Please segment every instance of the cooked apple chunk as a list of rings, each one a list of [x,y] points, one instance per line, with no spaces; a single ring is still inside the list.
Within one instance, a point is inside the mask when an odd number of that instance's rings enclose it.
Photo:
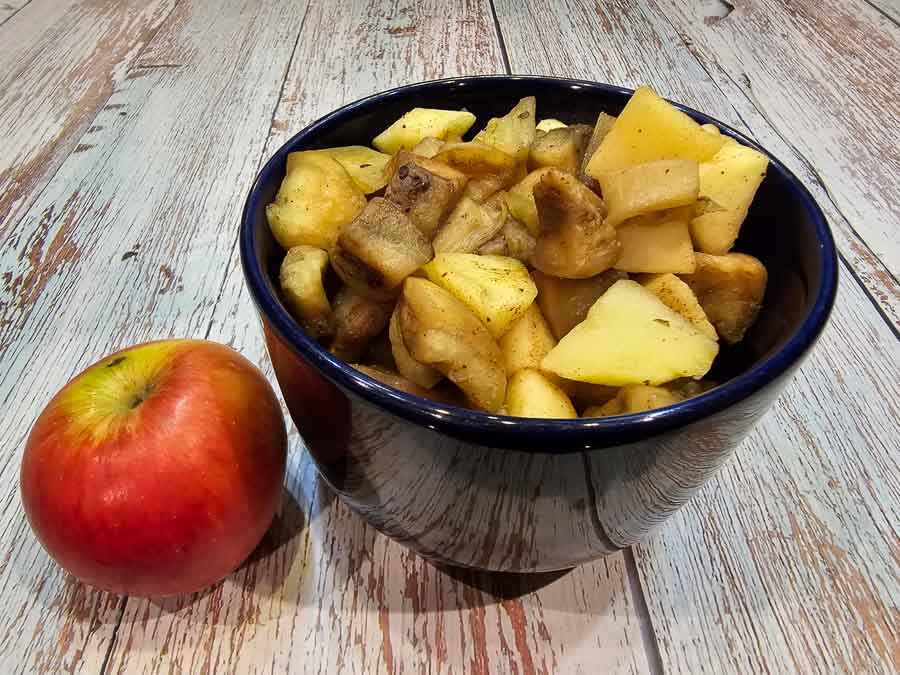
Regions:
[[[680,402],[683,398],[679,393],[672,391],[667,388],[642,385],[628,385],[619,389],[615,397],[601,406],[592,406],[585,410],[583,417],[600,417],[643,412],[670,405]]]
[[[612,267],[617,261],[621,248],[614,228],[604,221],[598,197],[572,175],[556,169],[549,169],[534,186],[533,191],[540,227],[533,259],[534,266],[544,273],[565,278],[585,278],[594,276]]]
[[[607,222],[615,226],[633,217],[693,204],[699,197],[699,164],[691,160],[659,160],[629,167],[597,176],[608,211]]]
[[[342,229],[336,246],[331,253],[331,263],[337,273],[346,284],[362,295],[377,300],[384,300],[393,296],[403,280],[434,256],[431,244],[400,209],[386,199],[374,197],[360,215]]]
[[[401,315],[406,309],[398,303],[389,321],[389,336],[392,355],[398,372],[404,377],[419,386],[428,389],[434,387],[443,377],[442,373],[431,367],[416,360],[409,351],[406,345],[401,327]]]
[[[542,273],[536,269],[532,273],[532,278],[538,290],[537,302],[555,337],[558,341],[586,317],[589,310],[600,296],[618,281],[629,277],[626,273],[616,270],[608,270],[596,276],[583,279],[564,279]]]
[[[517,371],[511,378],[508,387],[505,409],[506,414],[514,416],[536,418],[553,418],[572,419],[577,418],[577,413],[567,394],[544,374],[535,369],[528,368]]]
[[[398,305],[399,324],[404,343],[415,360],[436,369],[445,375],[465,393],[474,408],[492,412],[500,410],[505,400],[507,380],[500,348],[485,326],[469,308],[447,291],[425,279],[411,277],[406,280]]]
[[[281,287],[290,310],[301,325],[314,339],[332,334],[332,309],[323,285],[323,276],[328,266],[328,255],[324,250],[310,246],[302,245],[290,248],[281,265],[279,277]]]

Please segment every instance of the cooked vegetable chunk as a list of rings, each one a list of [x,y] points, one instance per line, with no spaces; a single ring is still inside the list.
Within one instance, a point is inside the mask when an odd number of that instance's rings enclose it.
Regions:
[[[390,304],[381,303],[365,297],[348,287],[342,287],[334,297],[333,312],[334,336],[329,348],[332,354],[345,361],[355,361],[365,352],[370,342],[386,328],[392,309]]]
[[[444,289],[425,279],[410,277],[405,282],[398,306],[400,327],[409,353],[419,362],[432,366],[444,374],[464,392],[473,406],[479,409],[494,412],[501,408],[505,400],[507,380],[499,347],[484,325],[468,307]]]
[[[578,176],[580,180],[593,190],[599,191],[599,185],[595,179],[587,174],[587,166],[599,147],[601,143],[611,129],[617,118],[606,113],[600,113],[596,121],[591,135],[584,152]]]
[[[642,285],[653,293],[666,305],[683,316],[705,335],[713,340],[717,339],[717,334],[715,329],[708,319],[696,296],[686,283],[672,273],[650,275],[639,280]]]
[[[403,212],[385,198],[373,198],[361,214],[342,229],[336,246],[331,253],[332,266],[345,283],[362,295],[377,300],[382,300],[392,296],[404,279],[432,257],[433,253],[431,244]]]
[[[511,375],[525,368],[539,369],[541,361],[546,354],[555,346],[557,342],[552,333],[537,304],[533,302],[523,315],[514,322],[509,329],[499,340],[499,345],[503,354],[504,362],[507,374]]]
[[[540,231],[537,209],[534,201],[533,188],[551,168],[545,167],[533,171],[528,174],[505,193],[505,198],[511,215],[526,226],[533,236],[537,236]]]
[[[593,128],[586,125],[572,125],[574,126],[556,128],[546,132],[538,132],[530,148],[528,159],[528,167],[532,170],[543,167],[555,167],[573,174],[577,173],[580,167],[583,153]]]
[[[452,294],[470,308],[485,325],[494,339],[502,336],[515,320],[525,312],[537,294],[537,290],[525,266],[514,258],[460,253],[440,253],[423,268],[429,279]]]
[[[422,387],[394,372],[375,366],[352,364],[352,367],[366,375],[382,383],[404,392],[440,403],[452,405],[464,405],[462,398],[449,388],[435,387],[430,389]]]
[[[554,118],[547,118],[547,119],[540,120],[536,126],[536,131],[541,131],[546,132],[558,128],[565,128],[567,125],[559,120]]]
[[[429,239],[433,237],[457,202],[468,179],[464,174],[442,163],[424,158],[402,150],[395,157],[394,164],[395,168],[384,196],[407,215],[414,225]]]
[[[695,203],[699,195],[699,172],[697,163],[690,160],[660,160],[605,173],[597,177],[608,210],[607,223],[615,226],[630,218]]]
[[[702,162],[711,159],[724,143],[724,137],[711,134],[704,130],[691,118],[660,97],[648,87],[640,87],[630,99],[588,163],[585,171],[597,180],[604,173],[656,160],[684,159]]]
[[[696,272],[681,277],[693,291],[710,321],[722,339],[729,344],[735,344],[743,338],[745,332],[755,321],[761,308],[767,281],[767,271],[760,261],[749,255],[734,253],[718,256],[696,253]]]
[[[415,155],[426,158],[433,158],[442,149],[445,144],[445,141],[432,137],[426,137],[415,146],[412,151]]]
[[[541,368],[568,379],[617,386],[629,384],[661,384],[680,377],[700,378],[708,371],[718,351],[718,343],[703,334],[679,314],[670,309],[649,291],[633,281],[622,280],[613,285],[592,307],[584,321],[571,330],[542,361]]]
[[[302,245],[290,248],[281,265],[279,278],[281,287],[289,308],[302,327],[315,339],[332,333],[332,309],[323,285],[323,276],[328,266],[328,256],[325,251],[311,246]]]
[[[286,249],[300,245],[307,245],[329,250],[334,244],[342,227],[356,217],[366,206],[366,197],[341,164],[327,154],[314,151],[292,153],[291,170],[287,172],[274,201],[266,206],[266,216],[273,235],[280,245]]]
[[[401,150],[411,150],[425,138],[432,137],[443,140],[450,136],[463,136],[475,122],[475,116],[469,112],[426,108],[414,108],[405,114],[373,140],[373,146],[384,153],[393,154]]]
[[[617,270],[608,270],[596,276],[583,279],[564,279],[533,270],[532,278],[538,290],[538,295],[536,301],[548,323],[557,341],[568,333],[574,326],[582,322],[593,305],[614,283],[629,276],[625,273]]]
[[[691,206],[633,218],[617,227],[617,236],[621,244],[621,253],[615,265],[616,269],[634,273],[691,273],[695,268],[695,258],[688,223],[691,216]]]
[[[732,248],[758,188],[765,176],[769,160],[766,156],[753,149],[729,140],[710,161],[699,165],[700,196],[710,198],[722,208],[718,211],[700,215],[693,220],[690,229],[696,248],[705,253],[720,255],[725,254]]]
[[[565,392],[554,383],[544,374],[537,370],[526,368],[515,373],[509,381],[505,410],[506,414],[520,417],[541,418],[555,418],[572,419],[577,418],[577,412]]]
[[[533,258],[533,266],[545,273],[566,278],[584,278],[594,276],[613,266],[619,257],[621,247],[614,228],[604,221],[598,204],[599,198],[573,176],[557,169],[549,169],[534,186],[533,193],[539,219],[540,229]]]
[[[465,189],[465,195],[476,201],[481,202],[500,190],[510,186],[515,182],[520,168],[514,157],[490,145],[475,141],[463,143],[447,143],[433,159],[446,164],[470,177]]]
[[[508,256],[519,260],[531,266],[536,244],[536,239],[521,222],[509,216],[504,224],[502,232],[506,243]]]
[[[502,200],[498,200],[503,208],[495,208],[497,200],[489,206],[480,204],[464,196],[459,202],[435,237],[433,247],[436,253],[452,252],[469,253],[473,252],[490,240],[501,230],[506,218],[506,207]]]
[[[584,417],[599,417],[643,412],[670,405],[680,402],[684,397],[666,388],[642,385],[626,385],[620,389],[615,397],[603,405],[589,408],[584,412]]]
[[[365,146],[355,145],[329,148],[319,151],[335,159],[347,172],[355,184],[366,194],[370,194],[379,190],[386,185],[385,168],[391,159],[390,155],[378,152]],[[287,172],[291,173],[294,156],[304,154],[300,153],[289,153],[287,160]]]
[[[475,136],[474,140],[494,147],[513,157],[515,161],[524,163],[527,159],[529,150],[534,139],[536,130],[536,97],[530,96],[520,100],[507,115],[500,118],[493,118],[488,121],[484,129]]]
[[[416,360],[409,351],[406,345],[400,323],[401,319],[401,308],[398,302],[389,322],[389,335],[391,350],[398,372],[407,379],[419,386],[428,389],[434,387],[443,377],[442,373],[431,367]]]

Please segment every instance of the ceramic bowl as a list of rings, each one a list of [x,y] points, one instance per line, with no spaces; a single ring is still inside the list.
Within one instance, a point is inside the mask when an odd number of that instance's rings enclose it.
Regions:
[[[825,218],[805,186],[774,156],[734,249],[760,257],[770,273],[761,317],[738,346],[723,349],[710,376],[723,384],[707,393],[671,406],[640,414],[580,420],[539,420],[498,416],[435,403],[385,386],[336,359],[303,332],[284,307],[278,288],[278,268],[284,253],[270,234],[264,211],[283,179],[288,152],[350,144],[369,145],[375,135],[412,107],[467,108],[483,122],[506,112],[521,96],[536,95],[540,118],[553,117],[568,122],[592,123],[600,112],[619,113],[632,91],[600,83],[541,77],[493,76],[442,80],[401,87],[351,103],[309,125],[280,148],[263,167],[246,201],[240,235],[241,257],[247,285],[261,318],[268,350],[289,411],[323,478],[347,505],[380,531],[427,557],[446,564],[510,572],[535,572],[568,568],[642,541],[692,497],[729,457],[784,388],[821,333],[834,301],[837,281],[836,250]],[[699,112],[678,106],[701,123],[712,123],[741,142],[765,151],[740,133]]]

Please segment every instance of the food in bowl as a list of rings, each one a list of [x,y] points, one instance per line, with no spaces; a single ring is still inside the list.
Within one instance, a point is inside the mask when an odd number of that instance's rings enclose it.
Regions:
[[[522,98],[506,116],[491,119],[470,141],[463,140],[477,120],[466,111],[413,108],[373,139],[374,148],[352,146],[290,153],[282,185],[266,213],[273,236],[286,251],[279,276],[285,304],[305,331],[365,374],[409,393],[489,412],[525,417],[566,418],[627,414],[669,405],[716,386],[706,378],[723,344],[738,344],[759,313],[766,287],[767,271],[757,258],[731,250],[769,163],[765,155],[691,119],[645,86],[637,90],[617,118],[602,112],[593,126],[538,119],[535,97]]]

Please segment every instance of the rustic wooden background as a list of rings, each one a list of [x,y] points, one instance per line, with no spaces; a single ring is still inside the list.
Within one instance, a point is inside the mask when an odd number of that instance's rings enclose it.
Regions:
[[[900,6],[896,0],[492,0],[207,0],[8,0],[0,5],[0,374],[2,461],[0,468],[0,672],[219,673],[230,672],[621,673],[884,673],[900,671],[900,284],[900,76]],[[111,350],[152,337],[195,336],[229,343],[268,369],[258,324],[240,274],[236,237],[240,206],[261,163],[296,130],[343,103],[400,84],[446,76],[500,72],[553,74],[634,86],[647,82],[665,95],[705,111],[758,139],[802,178],[825,209],[840,247],[841,285],[830,327],[786,393],[715,480],[647,544],[565,574],[526,579],[440,571],[365,526],[323,488],[295,434],[282,513],[260,550],[234,575],[205,594],[160,602],[114,597],[85,588],[59,570],[36,543],[23,516],[17,488],[19,457],[31,422],[52,393],[81,368]]]

